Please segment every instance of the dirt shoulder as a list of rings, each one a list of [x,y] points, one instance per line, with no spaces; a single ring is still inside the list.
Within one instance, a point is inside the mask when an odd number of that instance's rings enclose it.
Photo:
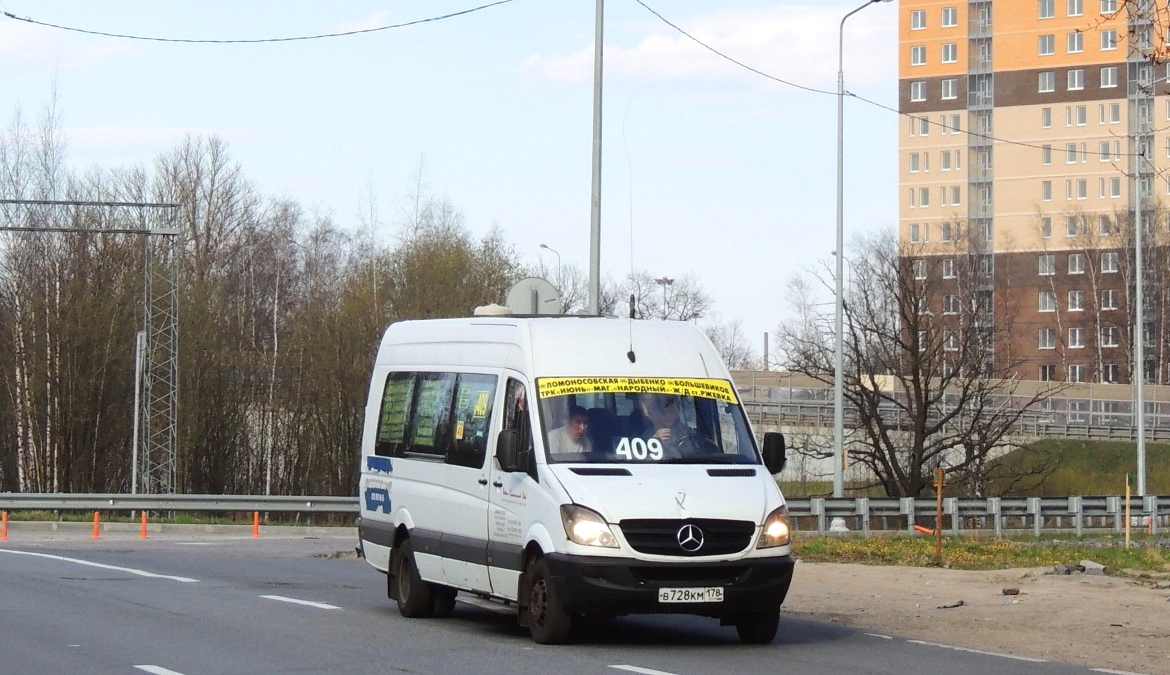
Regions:
[[[787,614],[830,621],[885,634],[1103,668],[1155,675],[1170,675],[1170,589],[1154,589],[1154,582],[1081,574],[1062,576],[1050,574],[1051,569],[1014,569],[982,572],[942,569],[801,562],[798,566],[784,609]],[[1019,595],[1003,595],[1004,588],[1019,589]],[[961,600],[962,606],[940,610]]]

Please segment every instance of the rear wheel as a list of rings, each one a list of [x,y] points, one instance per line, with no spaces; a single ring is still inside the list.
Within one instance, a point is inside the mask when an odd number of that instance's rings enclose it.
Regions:
[[[539,644],[557,644],[565,642],[569,635],[572,625],[572,618],[564,609],[557,597],[551,582],[547,563],[542,559],[536,562],[531,571],[532,579],[528,608],[529,616],[529,627],[534,641]]]
[[[394,562],[397,603],[400,612],[404,617],[417,618],[430,616],[433,608],[434,600],[431,585],[421,579],[414,560],[412,546],[409,539],[404,539],[396,549]]]
[[[779,619],[779,609],[746,615],[737,620],[735,624],[737,632],[742,642],[746,644],[768,644],[774,639],[778,629]]]

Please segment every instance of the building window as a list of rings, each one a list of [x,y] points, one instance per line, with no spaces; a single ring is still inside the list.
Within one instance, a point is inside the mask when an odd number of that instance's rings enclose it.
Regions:
[[[913,102],[921,102],[926,100],[926,81],[913,81],[910,85],[910,100]]]
[[[1051,217],[1042,217],[1040,221],[1040,230],[1042,238],[1051,238]]]
[[[1100,0],[1100,12],[1103,14],[1113,14],[1117,12],[1117,0]]]
[[[1085,365],[1069,365],[1067,368],[1067,382],[1083,382],[1084,380]]]
[[[957,334],[950,330],[946,330],[944,336],[944,351],[958,351],[959,347],[958,338]]]
[[[1076,182],[1076,197],[1079,201],[1087,198],[1087,179],[1078,179]]]
[[[920,225],[916,223],[913,223],[909,225],[910,231],[910,239],[911,243],[919,243],[920,239]]]
[[[1101,379],[1101,383],[1119,383],[1119,366],[1116,364],[1106,364],[1102,366]]]
[[[1105,30],[1100,33],[1100,46],[1101,50],[1117,50],[1117,30]]]
[[[1078,53],[1083,52],[1083,33],[1079,32],[1074,32],[1066,35],[1066,44],[1068,53]]]
[[[1068,260],[1068,273],[1071,275],[1075,275],[1084,274],[1085,270],[1085,255],[1081,253],[1070,253]]]
[[[1042,201],[1052,201],[1052,183],[1049,179],[1041,182],[1042,191]]]
[[[1076,237],[1080,234],[1080,221],[1079,217],[1074,216],[1066,217],[1066,236],[1071,238]]]
[[[1109,121],[1110,124],[1115,124],[1120,123],[1120,103],[1111,103],[1109,110],[1110,114]]]
[[[1073,164],[1077,162],[1077,149],[1075,143],[1066,143],[1066,164]]]
[[[1054,0],[1038,0],[1038,19],[1049,19],[1054,17]]]
[[[1108,326],[1100,328],[1100,347],[1111,348],[1119,346],[1119,337],[1120,331],[1118,327],[1112,326]]]
[[[952,224],[949,222],[943,222],[940,227],[941,233],[941,242],[948,242],[952,241]]]
[[[957,7],[947,7],[942,9],[941,22],[942,27],[954,27],[958,25],[957,16]]]
[[[1038,92],[1043,93],[1055,92],[1055,75],[1054,71],[1043,71],[1038,74]]]
[[[1083,15],[1083,0],[1067,0],[1068,16],[1079,16]]]
[[[942,277],[948,279],[956,278],[954,259],[949,258],[941,260],[942,273]]]
[[[957,43],[945,43],[941,45],[941,63],[953,63],[957,62]]]
[[[1121,194],[1121,186],[1120,177],[1110,177],[1110,198],[1120,198]]]
[[[943,314],[957,314],[959,305],[958,296],[953,294],[951,295],[945,295],[943,301]]]
[[[1056,306],[1055,291],[1043,290],[1038,293],[1038,312],[1056,312]]]
[[[1055,348],[1055,343],[1054,330],[1051,328],[1040,328],[1038,332],[1038,348],[1044,350]]]
[[[957,206],[961,204],[961,186],[951,186],[951,205]]]
[[[1116,66],[1101,68],[1100,75],[1100,88],[1113,88],[1117,87],[1117,73],[1118,71]]]
[[[911,60],[911,66],[921,66],[926,64],[926,46],[912,46],[910,54]]]
[[[1118,270],[1118,253],[1115,251],[1109,251],[1107,252],[1103,252],[1101,258],[1101,271],[1104,273],[1116,273]]]
[[[957,99],[957,79],[945,79],[941,81],[941,98],[945,100]],[[944,131],[946,128],[944,125]]]
[[[1049,382],[1055,380],[1056,366],[1054,365],[1039,365],[1039,380]]]
[[[940,152],[940,170],[947,171],[951,170],[951,153],[948,149]]]
[[[1050,276],[1055,274],[1055,256],[1052,254],[1040,254],[1038,257],[1038,274],[1042,276]]]
[[[911,22],[911,30],[921,30],[926,28],[926,10],[914,10],[910,12]]]
[[[1117,310],[1118,306],[1118,290],[1103,290],[1101,294],[1101,310]]]
[[[1084,291],[1078,290],[1070,290],[1068,293],[1068,311],[1084,311]]]
[[[919,189],[919,203],[920,207],[925,208],[929,207],[930,203],[929,193],[929,188],[923,188]]]
[[[914,259],[912,262],[912,268],[913,278],[920,280],[926,278],[926,261],[922,259]]]
[[[930,126],[929,121],[927,117],[923,116],[923,117],[918,118],[919,124],[919,136],[929,136]]]
[[[1054,34],[1048,34],[1038,36],[1038,54],[1041,56],[1053,55],[1055,52],[1055,38]]]
[[[1042,146],[1042,165],[1051,165],[1052,161],[1052,150],[1051,145],[1047,144]]]
[[[1074,327],[1069,329],[1069,335],[1068,344],[1069,348],[1084,348],[1084,329],[1079,327]]]
[[[1050,107],[1045,107],[1041,109],[1041,120],[1042,128],[1050,128],[1052,125],[1052,112]]]
[[[1084,87],[1084,69],[1070,69],[1067,74],[1067,88],[1069,91],[1078,90],[1082,90]]]
[[[1107,162],[1111,160],[1111,154],[1109,141],[1100,141],[1098,151],[1099,161],[1103,162]]]
[[[1108,236],[1113,234],[1113,226],[1111,218],[1108,214],[1101,214],[1099,217],[1099,233],[1103,236]]]
[[[916,173],[920,171],[920,153],[909,153],[909,172]]]

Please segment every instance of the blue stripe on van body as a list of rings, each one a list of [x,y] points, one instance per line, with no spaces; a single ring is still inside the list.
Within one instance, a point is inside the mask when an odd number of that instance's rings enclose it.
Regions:
[[[392,461],[389,457],[373,456],[366,456],[366,466],[369,471],[384,473],[393,473]]]

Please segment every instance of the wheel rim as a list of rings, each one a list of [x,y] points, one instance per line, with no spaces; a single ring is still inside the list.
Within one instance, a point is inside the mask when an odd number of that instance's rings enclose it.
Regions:
[[[538,580],[534,583],[531,595],[529,608],[531,620],[538,626],[543,626],[546,612],[548,591],[546,582],[543,578]]]
[[[398,577],[398,582],[399,598],[405,603],[410,597],[411,586],[410,573],[410,560],[404,557],[400,565]]]

